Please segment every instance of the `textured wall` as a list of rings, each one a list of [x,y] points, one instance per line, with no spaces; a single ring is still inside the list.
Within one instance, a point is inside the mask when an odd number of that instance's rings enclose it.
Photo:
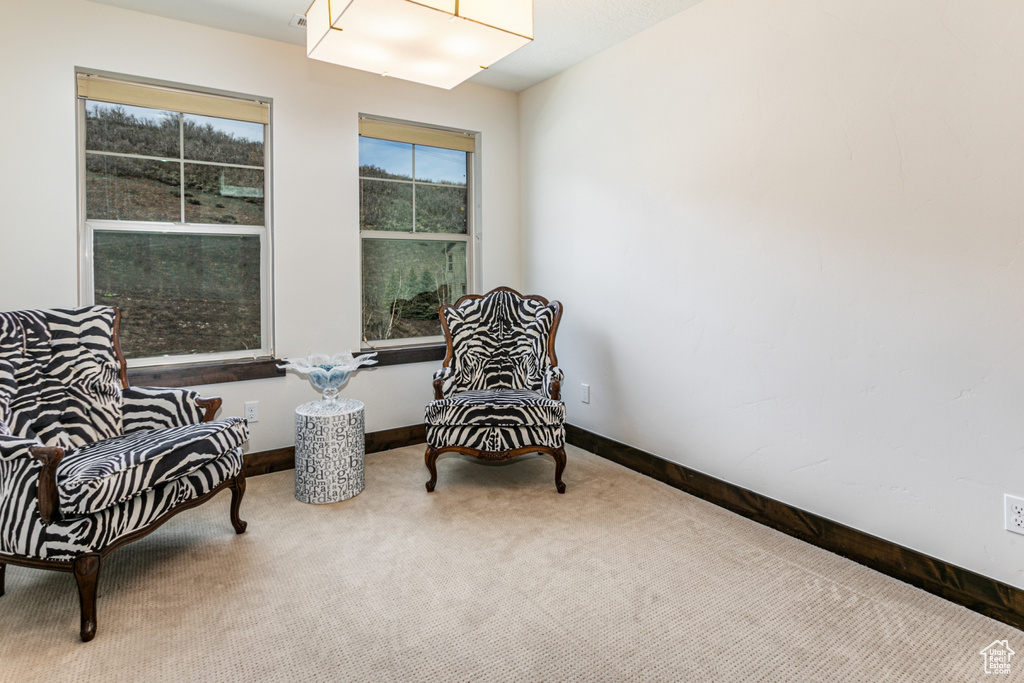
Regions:
[[[1017,586],[1024,586],[1024,539],[1002,530],[1002,493],[1024,494],[1024,247],[1021,243],[1024,211],[1024,19],[1018,2],[708,0],[520,95],[525,288],[562,300],[566,308],[559,340],[570,422],[843,523]],[[579,382],[592,384],[592,404],[578,402]]]
[[[357,148],[357,116],[363,113],[481,131],[484,287],[519,284],[518,149],[516,95],[468,84],[447,92],[307,60],[303,48],[77,0],[0,5],[0,63],[7,88],[0,114],[0,254],[0,310],[77,304],[77,244],[74,68],[78,66],[274,98],[273,157],[277,352],[281,357],[358,348],[360,343]],[[421,423],[423,404],[431,398],[430,375],[437,362],[359,372],[342,395],[365,400],[368,431]],[[263,450],[293,444],[293,407],[318,396],[306,380],[290,377],[204,387],[225,397],[224,414],[242,415],[242,401],[260,400],[260,421],[252,426],[252,450]]]

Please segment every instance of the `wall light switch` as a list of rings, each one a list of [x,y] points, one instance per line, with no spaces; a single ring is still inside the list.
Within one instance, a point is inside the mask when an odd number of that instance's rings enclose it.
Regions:
[[[590,402],[590,385],[585,383],[581,383],[581,390],[580,399],[582,403],[589,404]]]

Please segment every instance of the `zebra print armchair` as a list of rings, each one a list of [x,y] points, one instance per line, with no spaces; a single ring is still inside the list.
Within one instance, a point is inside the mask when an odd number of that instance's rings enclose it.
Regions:
[[[563,494],[566,488],[561,478],[567,461],[564,449],[565,404],[560,400],[560,386],[564,373],[556,366],[555,336],[562,312],[561,304],[536,295],[526,296],[503,286],[483,295],[464,295],[453,305],[442,305],[439,312],[448,350],[442,366],[434,375],[435,400],[426,405],[425,416],[427,442],[425,461],[431,478],[426,484],[427,492],[433,492],[437,479],[436,460],[442,452],[457,452],[487,461],[503,461],[534,452],[544,452],[554,457],[556,490]]]
[[[95,306],[76,309],[33,310],[0,313],[0,597],[4,594],[5,564],[74,573],[80,595],[82,641],[95,637],[97,584],[103,560],[116,548],[144,537],[178,512],[204,502],[226,487],[232,489],[231,521],[236,533],[244,533],[247,524],[237,515],[245,488],[241,447],[248,439],[247,424],[240,418],[212,419],[221,402],[219,398],[204,399],[191,390],[129,387],[118,335],[120,313],[114,308]]]

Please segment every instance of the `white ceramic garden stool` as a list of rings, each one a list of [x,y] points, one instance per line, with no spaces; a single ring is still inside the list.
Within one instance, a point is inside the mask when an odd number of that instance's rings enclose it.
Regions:
[[[364,469],[365,453],[364,418],[364,403],[353,399],[336,399],[332,401],[316,401],[303,404],[295,410],[295,497],[303,503],[324,504],[348,500],[361,492],[365,485]]]

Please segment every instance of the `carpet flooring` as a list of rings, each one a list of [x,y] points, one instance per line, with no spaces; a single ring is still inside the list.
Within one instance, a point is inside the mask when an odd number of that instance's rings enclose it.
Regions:
[[[228,521],[228,493],[177,517],[149,537],[113,553],[101,573],[98,634],[91,644],[78,641],[78,597],[70,575],[8,566],[6,596],[0,598],[0,680],[7,681],[754,681],[908,681],[1017,680],[1024,669],[1024,636],[1022,632],[748,520],[570,446],[564,496],[555,492],[551,458],[533,457],[502,465],[481,464],[456,456],[440,458],[437,492],[427,495],[421,446],[367,455],[366,491],[349,501],[320,507],[295,501],[292,471],[250,478],[242,510],[249,532],[236,537]],[[1009,676],[985,676],[982,648],[1004,638],[1021,653]]]

